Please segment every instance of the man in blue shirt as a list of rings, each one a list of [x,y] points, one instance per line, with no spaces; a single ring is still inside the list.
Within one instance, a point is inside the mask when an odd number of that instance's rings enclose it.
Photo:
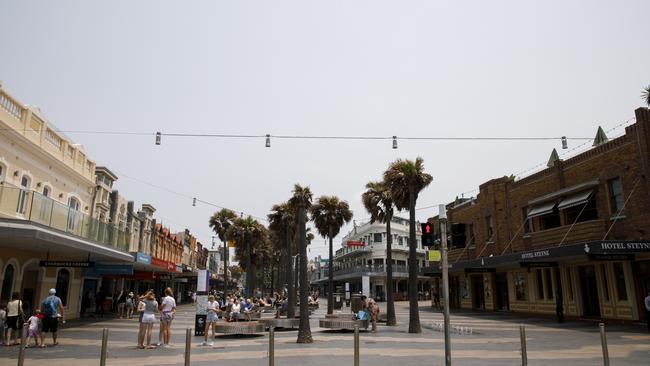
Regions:
[[[49,291],[49,296],[41,303],[41,312],[44,314],[42,331],[45,333],[50,332],[52,333],[54,346],[58,345],[57,339],[58,323],[59,316],[64,323],[64,311],[61,299],[56,296],[56,289],[52,288]]]

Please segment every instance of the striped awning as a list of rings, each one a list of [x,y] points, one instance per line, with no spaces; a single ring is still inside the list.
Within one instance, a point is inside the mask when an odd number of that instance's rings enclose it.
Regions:
[[[541,204],[537,206],[532,207],[528,213],[528,218],[531,218],[551,213],[557,204],[555,201],[551,201],[553,202],[549,202]]]
[[[558,209],[564,209],[576,206],[582,205],[588,202],[592,195],[594,190],[588,190],[590,191],[585,191],[563,198],[559,205],[558,204]]]

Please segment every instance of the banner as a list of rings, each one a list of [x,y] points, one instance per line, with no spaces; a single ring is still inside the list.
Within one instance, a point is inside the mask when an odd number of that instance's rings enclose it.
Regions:
[[[197,287],[196,291],[199,292],[207,292],[208,290],[209,278],[209,272],[206,270],[199,270],[198,272],[197,283]]]

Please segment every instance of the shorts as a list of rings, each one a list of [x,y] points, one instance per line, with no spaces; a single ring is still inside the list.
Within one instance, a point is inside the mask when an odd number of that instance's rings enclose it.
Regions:
[[[38,328],[35,329],[29,328],[28,333],[28,337],[32,337],[37,338],[39,337],[39,333]]]
[[[207,323],[208,324],[216,322],[218,318],[217,314],[213,312],[209,312],[207,315],[206,321]]]
[[[141,322],[145,324],[153,324],[155,321],[155,315],[151,313],[143,313]]]
[[[162,312],[160,318],[161,323],[165,324],[166,325],[170,325],[173,319],[173,315],[172,312]]]
[[[44,317],[42,320],[42,331],[46,333],[49,332],[57,332],[58,330],[58,318],[56,317]]]
[[[11,317],[7,317],[6,324],[7,324],[7,328],[14,330],[18,330],[18,316],[9,316]]]

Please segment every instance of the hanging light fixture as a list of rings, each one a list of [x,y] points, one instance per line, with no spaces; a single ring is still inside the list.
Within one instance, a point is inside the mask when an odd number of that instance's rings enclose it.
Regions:
[[[568,144],[566,136],[563,136],[561,137],[562,149],[566,149],[568,148]]]
[[[157,145],[161,145],[161,132],[156,132],[155,143]]]
[[[195,207],[196,205],[197,199],[195,198],[193,198],[193,201],[192,206]]]
[[[396,136],[393,136],[392,148],[395,149],[399,148],[398,147],[397,140]]]
[[[265,147],[270,148],[271,146],[270,134],[266,134],[266,138]]]

